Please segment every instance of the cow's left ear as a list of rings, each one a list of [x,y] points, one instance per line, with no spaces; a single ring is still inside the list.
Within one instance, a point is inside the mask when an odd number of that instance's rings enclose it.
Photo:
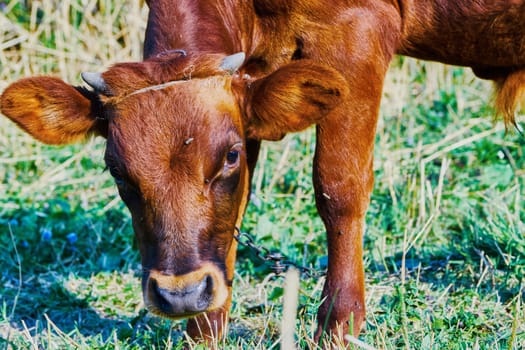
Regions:
[[[246,130],[246,137],[269,140],[279,140],[288,133],[300,131],[314,124],[320,123],[325,116],[344,99],[348,92],[347,82],[339,72],[323,64],[306,60],[295,62],[284,66],[268,76],[250,83],[245,89],[245,103],[244,107]]]
[[[1,97],[1,112],[17,124],[30,135],[42,142],[49,144],[62,145],[81,140],[91,134],[105,136],[107,132],[107,122],[101,118],[102,106],[97,93],[72,86],[56,78],[42,76],[22,79],[10,85],[3,93]]]

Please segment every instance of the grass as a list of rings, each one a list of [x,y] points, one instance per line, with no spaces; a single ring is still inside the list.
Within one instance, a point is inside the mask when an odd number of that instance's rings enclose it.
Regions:
[[[387,78],[377,135],[375,165],[376,182],[367,219],[367,230],[364,243],[367,280],[367,325],[359,339],[372,347],[384,349],[525,349],[525,170],[525,138],[514,131],[506,133],[500,123],[491,123],[490,85],[474,78],[470,70],[396,57]],[[152,316],[143,310],[139,276],[140,266],[129,217],[103,164],[104,140],[94,139],[84,144],[56,148],[36,143],[4,118],[0,122],[0,348],[156,349],[182,348],[184,322],[170,322]],[[17,78],[41,74],[55,74],[76,85],[81,71],[100,71],[114,62],[139,60],[147,10],[136,2],[96,0],[71,0],[67,1],[0,1],[0,91]],[[244,220],[244,230],[252,232],[260,243],[305,264],[321,268],[326,264],[324,228],[316,213],[310,176],[315,135],[312,130],[286,137],[282,142],[264,144],[254,181],[254,197]],[[282,315],[283,278],[275,276],[250,250],[239,249],[230,331],[220,348],[278,348]],[[298,315],[295,327],[296,344],[303,348],[314,348],[312,337],[323,279],[301,278]]]

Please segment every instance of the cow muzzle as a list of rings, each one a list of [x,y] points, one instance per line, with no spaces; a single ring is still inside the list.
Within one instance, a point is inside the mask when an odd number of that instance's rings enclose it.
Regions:
[[[224,279],[224,275],[214,264],[208,263],[201,266],[198,270],[182,275],[174,275],[168,274],[155,270],[151,270],[144,286],[144,297],[147,308],[154,313],[167,318],[176,319],[194,316],[200,313],[208,311],[212,311],[222,306],[226,300],[229,292]]]

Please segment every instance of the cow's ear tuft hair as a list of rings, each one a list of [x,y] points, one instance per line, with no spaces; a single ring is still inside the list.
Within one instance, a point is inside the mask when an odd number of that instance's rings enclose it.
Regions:
[[[246,132],[248,137],[252,138],[270,140],[280,140],[286,133],[300,131],[314,124],[320,123],[326,115],[342,101],[348,93],[347,83],[343,76],[336,70],[320,63],[305,60],[291,63],[283,67],[266,77],[255,81],[246,87],[245,113],[246,117]]]
[[[22,79],[10,85],[3,93],[0,100],[2,113],[14,122],[30,135],[44,143],[59,145],[72,143],[80,140],[91,134],[106,136],[107,130],[107,124],[101,119],[96,117],[101,113],[101,104],[96,93],[72,86],[59,79],[51,77],[34,77]]]

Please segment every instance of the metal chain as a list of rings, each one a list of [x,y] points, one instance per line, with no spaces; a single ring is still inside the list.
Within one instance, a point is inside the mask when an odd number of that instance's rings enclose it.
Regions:
[[[290,260],[283,254],[279,252],[272,252],[267,248],[256,244],[254,237],[246,232],[242,232],[238,227],[235,227],[234,237],[239,244],[254,251],[258,258],[268,263],[271,263],[270,269],[277,275],[279,275],[286,271],[292,266],[299,270],[304,275],[308,278],[320,277],[326,275],[326,271],[317,269],[299,264]]]

